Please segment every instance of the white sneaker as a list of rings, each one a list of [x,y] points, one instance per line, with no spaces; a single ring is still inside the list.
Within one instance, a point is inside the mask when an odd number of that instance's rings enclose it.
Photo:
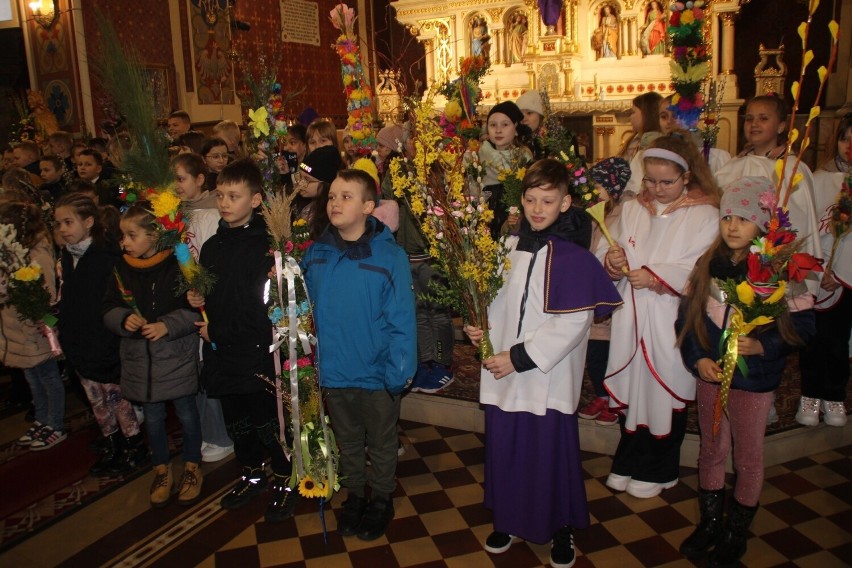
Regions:
[[[631,480],[631,476],[624,476],[612,473],[610,473],[608,477],[606,482],[606,486],[616,491],[625,491],[628,485]]]
[[[648,482],[631,479],[626,488],[626,492],[630,495],[639,498],[649,498],[657,496],[665,489],[673,487],[678,483],[677,479],[669,482],[661,483]]]
[[[819,413],[820,399],[803,396],[800,399],[800,403],[795,418],[798,423],[807,426],[815,426],[819,424]]]
[[[773,403],[769,410],[767,424],[774,424],[778,422],[779,418],[776,408]]]
[[[208,443],[203,449],[201,453],[202,455],[202,462],[214,462],[222,460],[234,451],[234,446],[220,446]]]
[[[823,400],[821,403],[823,414],[824,412],[823,420],[827,425],[837,427],[843,427],[847,422],[847,415],[844,402],[830,401]]]

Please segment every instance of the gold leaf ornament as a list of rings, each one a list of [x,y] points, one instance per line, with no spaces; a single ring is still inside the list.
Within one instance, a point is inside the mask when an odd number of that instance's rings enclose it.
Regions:
[[[821,111],[821,110],[820,106],[815,106],[810,110],[809,115],[807,122],[809,125],[811,121],[818,117]]]
[[[798,99],[799,89],[800,86],[799,81],[794,81],[791,86],[790,89],[791,89],[791,93],[794,99]]]
[[[806,22],[803,22],[798,26],[797,31],[799,36],[802,40],[803,50],[806,45],[807,29],[808,27]]]
[[[814,58],[814,54],[812,50],[808,50],[804,55],[803,60],[803,69],[807,67]]]
[[[839,25],[837,21],[833,20],[831,20],[828,25],[828,27],[834,41],[836,42],[838,37]]]

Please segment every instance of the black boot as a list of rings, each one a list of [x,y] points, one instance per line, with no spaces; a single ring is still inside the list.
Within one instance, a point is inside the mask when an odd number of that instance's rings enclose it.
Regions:
[[[291,488],[289,485],[289,478],[274,473],[269,490],[273,496],[265,512],[265,521],[271,523],[281,522],[293,516],[295,509],[301,498],[297,488]]]
[[[747,548],[748,530],[757,510],[758,506],[749,507],[742,505],[735,500],[733,500],[727,519],[727,523],[722,538],[710,554],[708,565],[712,568],[721,568],[737,566],[739,560],[745,553]]]
[[[367,506],[367,498],[353,494],[349,496],[343,504],[343,510],[338,522],[337,529],[338,533],[342,536],[349,536],[357,534],[365,511]]]
[[[691,560],[703,557],[721,538],[723,531],[724,489],[709,491],[699,489],[700,522],[695,530],[680,546],[680,552]]]
[[[150,454],[144,442],[143,434],[141,432],[133,436],[127,437],[123,439],[122,450],[110,464],[106,471],[111,475],[126,475],[142,467],[146,467],[150,462]]]
[[[237,509],[247,504],[252,498],[260,493],[266,488],[268,481],[266,474],[261,468],[252,468],[244,465],[240,478],[229,492],[222,497],[220,504],[223,509]]]
[[[358,529],[357,537],[362,540],[367,541],[371,541],[377,539],[383,535],[393,518],[395,513],[393,503],[391,498],[373,497],[367,506]]]
[[[101,438],[105,441],[101,445],[99,452],[100,456],[97,462],[89,470],[90,475],[97,477],[109,477],[108,469],[111,464],[116,458],[121,451],[121,441],[123,437],[119,430],[108,436]]]

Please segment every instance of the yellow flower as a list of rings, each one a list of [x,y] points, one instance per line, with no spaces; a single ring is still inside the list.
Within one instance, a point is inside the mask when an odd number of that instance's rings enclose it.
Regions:
[[[522,167],[517,169],[516,177],[520,180],[523,180],[524,176],[525,178],[526,168],[524,167]]]
[[[684,25],[692,23],[695,19],[692,10],[684,10],[681,14],[680,23]]]
[[[249,125],[255,138],[260,138],[261,134],[265,136],[269,136],[268,112],[265,106],[262,106],[257,109],[248,111],[248,115],[250,119]]]
[[[462,116],[462,111],[461,107],[458,102],[453,100],[448,102],[445,107],[444,112],[447,119],[453,122],[457,122]]]
[[[163,217],[168,217],[172,219],[175,214],[179,209],[181,202],[180,198],[176,194],[169,190],[164,190],[159,192],[154,196],[150,198],[153,209],[154,216],[158,218]]]
[[[306,226],[307,222],[304,218],[300,218],[293,222],[293,227],[299,227]]]
[[[13,273],[13,277],[15,280],[23,282],[36,281],[41,277],[41,266],[37,263],[34,262],[29,265],[22,267]]]
[[[300,480],[298,488],[299,492],[303,497],[310,498],[317,498],[322,497],[326,494],[326,490],[323,484],[316,482],[306,475],[305,477]]]
[[[755,293],[753,289],[749,283],[745,280],[736,287],[737,295],[740,301],[747,306],[751,306],[753,304],[755,297]]]
[[[766,304],[773,304],[777,302],[783,298],[785,294],[786,286],[786,281],[782,280],[778,281],[779,287],[763,302]]]

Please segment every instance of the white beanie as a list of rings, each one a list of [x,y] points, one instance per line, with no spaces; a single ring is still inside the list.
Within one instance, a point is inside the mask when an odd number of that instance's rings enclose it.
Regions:
[[[544,116],[544,111],[541,96],[538,90],[528,90],[519,97],[516,102],[517,106],[523,111],[532,111]]]

